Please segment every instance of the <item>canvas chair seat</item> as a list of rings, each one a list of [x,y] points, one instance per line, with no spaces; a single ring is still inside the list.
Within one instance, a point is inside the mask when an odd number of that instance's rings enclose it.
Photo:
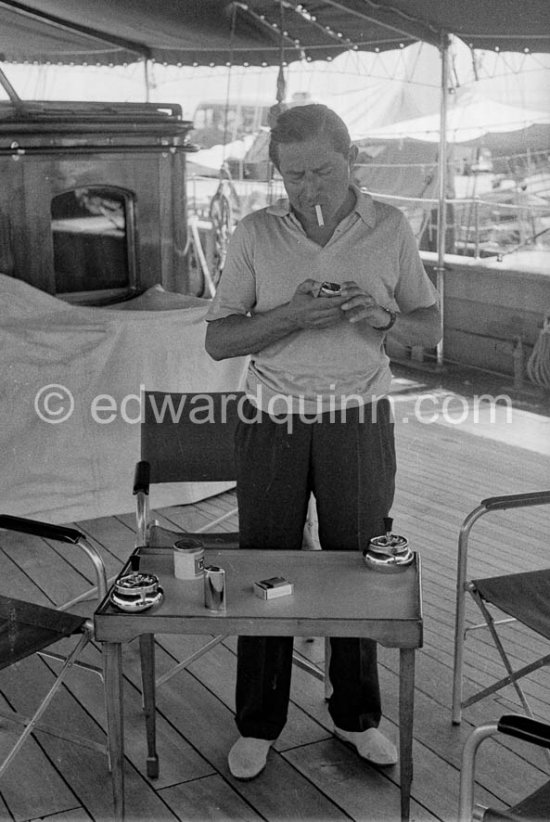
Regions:
[[[500,811],[489,808],[482,818],[483,822],[540,822],[547,822],[550,816],[550,780],[533,794],[510,810],[506,811]]]
[[[546,638],[550,640],[550,569],[472,580],[472,584],[484,600]]]
[[[102,669],[81,662],[80,657],[86,646],[93,638],[93,624],[91,619],[69,612],[70,603],[59,607],[50,607],[0,594],[0,671],[36,654],[52,658],[62,663],[60,671],[54,675],[54,680],[31,717],[22,716],[15,710],[1,710],[0,715],[16,725],[23,725],[23,730],[0,763],[0,777],[7,770],[30,735],[36,730],[48,733],[52,732],[47,726],[40,724],[42,717],[74,666],[82,665],[89,671],[94,671],[103,677]],[[95,546],[81,532],[76,529],[9,515],[0,515],[0,529],[22,533],[67,544],[84,551],[94,566],[96,583],[93,592],[97,599],[97,604],[103,600],[107,592],[106,572],[102,557]],[[56,731],[55,735],[82,746],[107,753],[106,746],[67,731]],[[50,650],[50,646],[69,637],[76,637],[68,654],[60,654],[55,650]]]
[[[10,597],[0,596],[0,669],[6,668],[27,657],[50,646],[63,638],[82,632],[87,618],[59,611]]]

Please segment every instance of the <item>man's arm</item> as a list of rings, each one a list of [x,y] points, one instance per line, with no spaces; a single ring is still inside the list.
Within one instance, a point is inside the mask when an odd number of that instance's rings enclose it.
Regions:
[[[296,331],[307,328],[324,328],[343,321],[343,316],[339,308],[345,298],[317,297],[320,283],[310,279],[301,283],[290,301],[268,311],[250,316],[239,314],[233,314],[226,317],[209,321],[206,334],[205,349],[214,360],[220,360],[253,354]]]
[[[440,312],[436,304],[428,307],[419,308],[409,312],[398,313],[396,321],[388,333],[400,344],[410,346],[435,347],[441,338]],[[343,284],[343,293],[346,297],[341,308],[350,323],[365,322],[375,329],[382,328],[388,322],[389,316],[387,310],[376,302],[373,297],[362,289],[355,282],[349,281]]]
[[[239,314],[233,314],[223,318],[209,321],[207,327],[205,345],[207,353],[215,360],[244,356],[255,353],[270,344],[295,331],[298,327],[287,310],[287,306],[283,305],[271,311],[251,317]]]
[[[435,304],[429,307],[417,309],[409,313],[402,313],[398,314],[396,322],[388,334],[398,343],[408,346],[422,346],[426,348],[433,348],[438,344],[441,338],[441,329],[440,312]]]

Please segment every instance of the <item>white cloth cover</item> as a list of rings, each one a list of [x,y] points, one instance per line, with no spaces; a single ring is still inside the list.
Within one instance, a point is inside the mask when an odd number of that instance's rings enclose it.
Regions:
[[[134,511],[135,503],[132,492],[134,467],[140,453],[140,390],[192,392],[236,390],[242,385],[246,362],[243,358],[216,363],[204,352],[205,316],[210,300],[166,292],[158,286],[135,299],[111,308],[75,307],[22,282],[0,274],[0,366],[2,377],[0,392],[0,451],[3,466],[0,475],[0,512],[60,523]],[[157,484],[151,490],[151,505],[155,507],[195,502],[232,487],[230,483]]]

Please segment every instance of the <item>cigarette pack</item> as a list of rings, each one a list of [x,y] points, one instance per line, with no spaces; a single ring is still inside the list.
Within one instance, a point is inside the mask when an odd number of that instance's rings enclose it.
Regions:
[[[267,600],[293,594],[293,584],[289,582],[283,577],[276,576],[271,578],[259,581],[254,584],[254,593],[260,598]]]

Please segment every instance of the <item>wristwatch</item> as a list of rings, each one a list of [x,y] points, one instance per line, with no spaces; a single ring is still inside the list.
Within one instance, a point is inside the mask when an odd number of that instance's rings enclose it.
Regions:
[[[395,323],[397,319],[397,313],[391,309],[383,306],[379,306],[387,313],[389,317],[388,323],[383,326],[372,326],[374,330],[387,331],[392,328]]]

